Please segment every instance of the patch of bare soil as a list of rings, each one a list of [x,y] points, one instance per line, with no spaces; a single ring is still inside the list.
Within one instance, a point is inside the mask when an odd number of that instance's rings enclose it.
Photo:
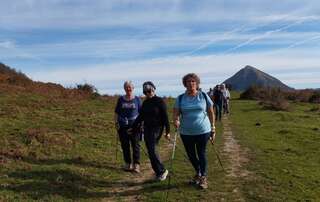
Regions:
[[[235,138],[230,127],[231,123],[227,116],[223,116],[223,130],[224,146],[223,150],[229,160],[229,166],[227,169],[227,177],[229,177],[235,181],[235,182],[240,181],[239,178],[243,179],[246,177],[248,177],[252,174],[247,170],[246,170],[245,166],[249,161],[247,154],[248,153],[246,148],[242,148]],[[241,184],[237,184],[236,188],[234,189],[232,195],[233,193],[236,197],[234,198],[238,198],[238,201],[245,201],[245,200],[241,192]]]

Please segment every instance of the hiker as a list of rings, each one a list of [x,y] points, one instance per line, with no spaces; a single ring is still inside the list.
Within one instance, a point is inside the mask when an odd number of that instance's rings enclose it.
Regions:
[[[230,97],[230,93],[228,89],[225,84],[222,84],[222,86],[221,90],[223,94],[223,114],[227,114],[225,113],[229,114],[229,109]]]
[[[185,88],[186,88],[186,92],[178,96],[175,103],[173,113],[174,126],[179,129],[180,135],[189,159],[195,171],[195,175],[190,182],[197,185],[201,188],[205,189],[208,188],[207,175],[207,161],[206,146],[209,139],[214,141],[215,135],[215,121],[213,107],[213,103],[207,94],[201,91],[199,87],[200,79],[195,73],[189,73],[183,77],[182,81]]]
[[[166,105],[163,99],[159,97],[155,94],[156,87],[151,81],[143,82],[143,92],[146,97],[145,101],[143,102],[141,110],[139,115],[133,124],[131,131],[135,131],[143,121],[144,139],[148,153],[149,158],[157,179],[161,181],[165,180],[168,174],[168,170],[164,166],[160,159],[159,155],[156,149],[156,145],[157,145],[160,139],[165,126],[166,129],[165,134],[166,139],[170,139],[170,127],[167,112]]]
[[[221,90],[221,86],[220,85],[216,85],[213,96],[213,98],[215,106],[215,117],[216,121],[221,121],[223,102],[223,94]]]
[[[135,134],[128,134],[127,130],[131,127],[135,120],[137,118],[141,108],[141,99],[133,94],[134,88],[134,84],[130,81],[125,81],[123,86],[125,91],[125,95],[119,97],[115,108],[115,114],[114,116],[115,126],[118,132],[119,138],[121,143],[121,147],[123,152],[123,158],[125,162],[124,170],[129,171],[133,171],[139,173],[140,171],[140,131],[136,130]],[[130,145],[132,149],[132,159],[131,156]]]
[[[214,92],[212,88],[211,87],[207,93],[210,98],[214,97],[213,96],[213,92]]]

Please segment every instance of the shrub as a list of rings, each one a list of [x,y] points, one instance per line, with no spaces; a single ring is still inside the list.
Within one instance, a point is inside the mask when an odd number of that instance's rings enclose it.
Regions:
[[[284,91],[279,88],[262,87],[256,86],[252,86],[249,88],[240,95],[240,99],[244,99],[263,100],[269,100],[269,101],[276,98],[289,100],[297,102],[305,102],[316,103],[320,103],[320,92],[319,90],[309,89],[300,90]]]
[[[282,98],[284,97],[284,93],[280,88],[262,87],[256,86],[252,86],[247,89],[247,90],[240,94],[240,99],[244,99],[263,100],[269,100],[280,97]]]
[[[318,91],[317,91],[313,93],[309,99],[309,102],[314,103],[320,103],[320,92]]]
[[[312,112],[316,112],[320,111],[320,106],[315,106],[311,108],[310,111]]]
[[[263,98],[264,96],[264,89],[262,87],[254,86],[250,86],[247,90],[240,94],[240,99],[249,99],[258,100]]]
[[[264,109],[279,111],[281,110],[284,111],[288,111],[289,109],[289,103],[285,98],[285,92],[283,91],[279,88],[261,87],[255,86],[251,86],[251,87],[240,95],[241,100],[242,99],[247,99],[260,100],[259,104],[263,106]]]
[[[101,95],[97,92],[99,91],[95,88],[96,87],[87,83],[83,84],[77,84],[76,87],[77,90],[84,93],[85,94],[89,95],[94,98],[98,97]]]
[[[263,107],[264,109],[278,111],[289,111],[290,107],[289,102],[287,100],[279,98],[272,100],[266,100],[260,101],[260,103]]]

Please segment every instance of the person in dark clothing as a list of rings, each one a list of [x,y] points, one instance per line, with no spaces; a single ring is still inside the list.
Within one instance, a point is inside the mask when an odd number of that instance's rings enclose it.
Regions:
[[[134,87],[131,81],[126,81],[124,84],[124,89],[126,93],[124,96],[119,97],[115,109],[115,115],[114,119],[116,128],[118,132],[119,137],[123,154],[124,162],[125,160],[124,170],[129,171],[133,170],[135,172],[140,173],[140,142],[139,144],[140,138],[139,136],[141,131],[137,131],[133,134],[128,134],[127,131],[130,128],[137,117],[141,108],[141,99],[133,94]],[[130,144],[132,148],[132,156],[131,158]]]
[[[216,120],[222,121],[221,120],[222,113],[223,101],[224,97],[223,96],[223,91],[222,93],[220,85],[217,85],[215,88],[213,95],[213,98],[215,106],[215,114]]]
[[[168,170],[164,166],[161,161],[158,153],[156,150],[156,146],[162,134],[164,126],[166,130],[165,133],[166,133],[165,137],[169,139],[170,137],[170,128],[166,106],[166,105],[162,98],[155,95],[155,86],[152,82],[148,81],[143,84],[143,92],[146,96],[146,100],[143,102],[140,113],[135,121],[132,126],[132,132],[138,129],[140,124],[143,122],[144,132],[144,139],[152,167],[156,175],[157,179],[161,181],[165,180],[168,174]]]

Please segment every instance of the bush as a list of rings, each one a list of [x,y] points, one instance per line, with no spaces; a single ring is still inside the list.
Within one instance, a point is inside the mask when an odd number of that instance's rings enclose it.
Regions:
[[[260,101],[260,103],[263,107],[264,109],[278,111],[289,111],[290,107],[289,102],[287,100],[279,98],[272,100],[266,100]]]
[[[314,95],[311,95],[310,99],[309,97],[309,102],[314,103],[320,103],[320,92],[318,91],[317,91],[312,94]]]
[[[252,86],[247,89],[247,90],[240,94],[240,99],[249,99],[258,100],[263,98],[264,96],[264,89],[261,87],[256,86]]]
[[[284,90],[283,92],[280,88],[262,87],[256,86],[252,86],[247,89],[247,90],[240,94],[240,99],[244,99],[263,100],[269,100],[280,97],[283,98],[284,98]]]
[[[100,96],[97,89],[92,85],[86,83],[84,84],[77,84],[76,87],[77,90],[84,92],[93,96],[93,97],[97,97]]]
[[[284,91],[279,88],[262,87],[256,86],[252,86],[249,88],[240,95],[240,99],[244,99],[263,100],[269,100],[269,101],[276,98],[279,99],[292,100],[290,101],[301,102],[320,103],[320,92],[319,90],[309,89],[300,90]]]
[[[260,100],[259,104],[263,106],[264,109],[279,111],[288,111],[289,109],[289,103],[285,98],[285,92],[283,91],[279,88],[261,87],[255,86],[251,86],[251,87],[240,95],[240,99],[247,99]]]
[[[320,106],[315,106],[311,108],[310,111],[313,112],[320,112]]]

